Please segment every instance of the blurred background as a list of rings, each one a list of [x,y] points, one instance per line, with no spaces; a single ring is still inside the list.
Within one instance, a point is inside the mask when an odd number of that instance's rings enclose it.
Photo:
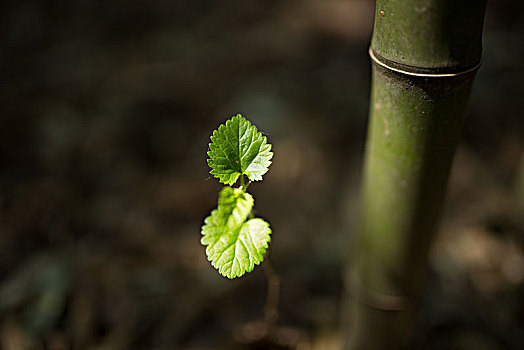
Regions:
[[[123,1],[4,1],[0,6],[0,347],[11,349],[337,349],[346,330],[338,327],[343,314],[345,260],[355,228],[370,86],[370,65],[367,52],[372,30],[374,2],[369,0]],[[420,349],[524,349],[524,111],[524,3],[516,0],[489,1],[485,27],[483,63],[476,82],[462,140],[456,156],[442,222],[431,256],[431,274],[415,339]],[[261,267],[240,279],[226,280],[211,267],[199,242],[202,220],[214,208],[221,185],[207,172],[206,155],[211,132],[235,113],[242,113],[267,135],[275,153],[274,162],[264,180],[249,187],[256,198],[256,214],[272,223],[271,261],[281,280],[280,316],[274,338],[266,339],[258,327],[263,315],[267,283]]]

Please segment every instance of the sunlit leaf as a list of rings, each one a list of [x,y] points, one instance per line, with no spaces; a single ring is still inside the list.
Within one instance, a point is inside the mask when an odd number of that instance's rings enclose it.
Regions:
[[[263,260],[263,255],[268,247],[271,231],[268,223],[260,218],[246,220],[253,206],[253,197],[239,188],[225,187],[221,192],[219,198],[219,206],[205,220],[202,230],[201,243],[206,246],[206,252],[208,259],[214,267],[218,269],[219,273],[226,277],[231,278],[239,277],[250,271]]]
[[[211,168],[210,174],[218,178],[223,184],[233,185],[241,175],[246,175],[250,181],[255,181],[262,180],[262,176],[268,171],[273,155],[271,151],[271,144],[267,144],[267,138],[260,133],[255,126],[245,119],[242,115],[238,114],[214,131],[209,146],[208,157],[209,155],[208,164]]]

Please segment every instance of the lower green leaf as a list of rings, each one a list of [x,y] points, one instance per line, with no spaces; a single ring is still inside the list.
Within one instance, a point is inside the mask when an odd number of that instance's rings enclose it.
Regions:
[[[206,218],[205,224],[202,228],[202,244],[207,245],[206,252],[208,259],[215,268],[217,268],[220,274],[231,279],[242,276],[247,272],[251,272],[255,266],[261,263],[263,259],[263,255],[267,250],[270,239],[271,230],[269,224],[265,221],[259,218],[249,220],[235,227],[224,225],[219,225],[219,209],[213,211],[210,216]]]

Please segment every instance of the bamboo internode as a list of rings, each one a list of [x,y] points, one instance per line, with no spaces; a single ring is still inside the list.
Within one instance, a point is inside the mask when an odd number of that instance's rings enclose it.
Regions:
[[[482,29],[485,1],[473,0],[428,0],[423,3],[406,0],[377,0],[374,30],[369,52],[372,63],[372,81],[369,124],[366,148],[360,224],[351,279],[348,287],[354,291],[351,331],[348,348],[352,350],[373,349],[409,349],[411,331],[424,285],[427,267],[427,254],[437,226],[454,153],[460,137],[466,109],[475,75],[480,65]]]

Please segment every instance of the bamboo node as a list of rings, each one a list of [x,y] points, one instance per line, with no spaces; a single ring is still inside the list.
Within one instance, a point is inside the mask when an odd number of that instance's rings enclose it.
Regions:
[[[389,65],[383,61],[378,58],[371,47],[370,47],[368,52],[372,61],[382,67],[389,70],[406,75],[411,76],[427,78],[435,78],[454,77],[474,72],[480,67],[481,63],[480,61],[474,66],[465,70],[459,72],[451,73],[421,73],[413,72],[405,70]]]

